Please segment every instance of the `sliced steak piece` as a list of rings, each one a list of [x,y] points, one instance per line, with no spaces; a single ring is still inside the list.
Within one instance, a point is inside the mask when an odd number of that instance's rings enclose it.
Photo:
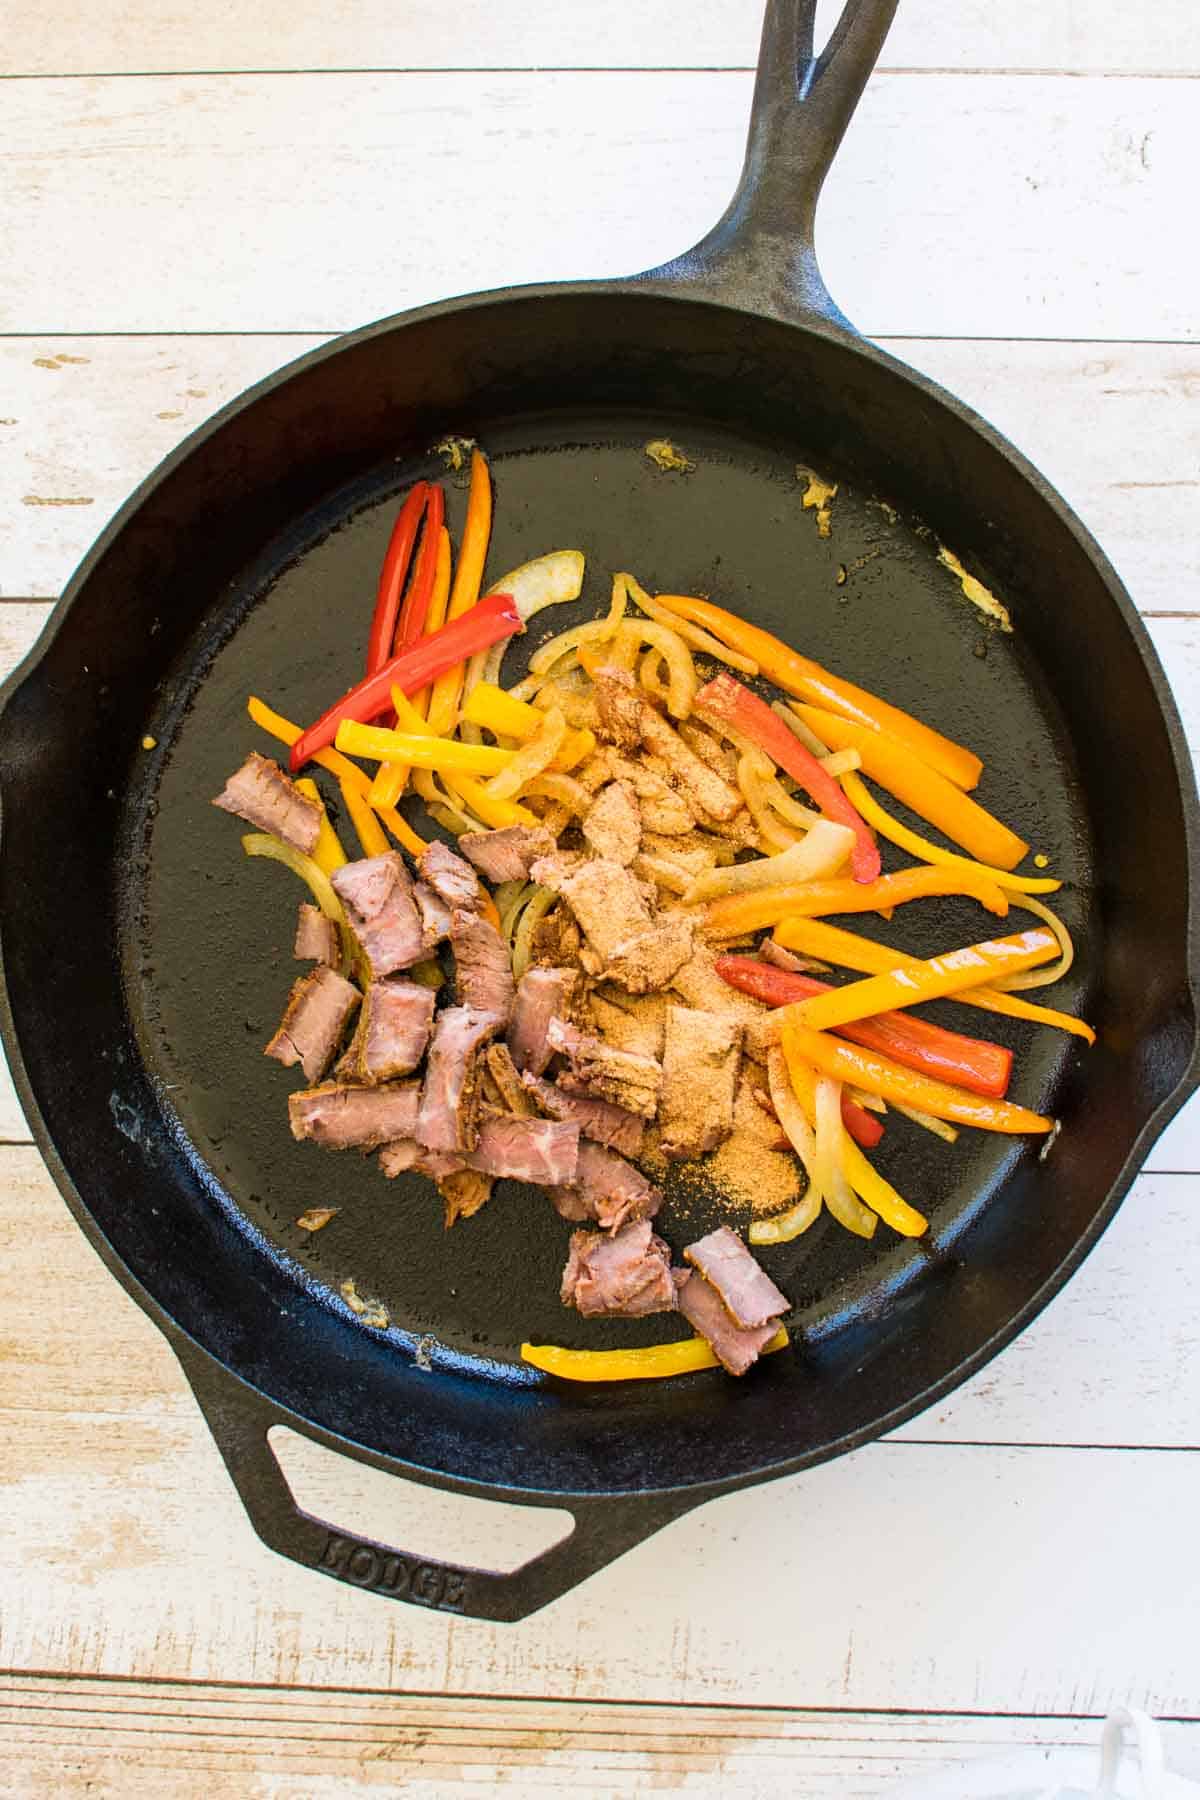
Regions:
[[[663,912],[645,929],[622,941],[608,958],[604,972],[605,976],[637,995],[663,990],[692,955],[695,941],[695,921],[682,912]]]
[[[423,882],[414,883],[413,896],[422,928],[424,953],[428,953],[440,942],[449,936],[452,914],[452,910],[433,889]]]
[[[414,1136],[429,1149],[462,1152],[475,1148],[479,1095],[477,1058],[482,1045],[500,1029],[502,1021],[496,1014],[459,1007],[444,1009],[437,1017],[428,1055],[426,1074]]]
[[[585,1316],[640,1317],[677,1308],[667,1245],[654,1234],[648,1220],[631,1222],[610,1238],[593,1231],[575,1231],[571,1236],[569,1258],[562,1278],[561,1297],[565,1305],[574,1307]]]
[[[501,1041],[488,1046],[485,1056],[487,1071],[498,1092],[504,1108],[517,1117],[535,1117],[538,1110],[523,1083],[522,1077],[515,1065],[507,1045]]]
[[[653,1118],[657,1111],[662,1079],[662,1066],[656,1059],[633,1052],[619,1050],[557,1018],[552,1018],[547,1029],[547,1040],[552,1050],[567,1057],[571,1066],[558,1077],[558,1085],[568,1092],[590,1095],[607,1100],[645,1118]]]
[[[413,895],[411,878],[399,853],[393,851],[371,858],[354,861],[335,871],[330,878],[369,963],[372,979],[377,981],[420,960],[425,953],[425,936]]]
[[[534,967],[569,967],[576,972],[580,971],[581,934],[567,908],[560,904],[535,924],[530,940],[530,965]]]
[[[436,994],[433,990],[401,977],[371,984],[364,995],[362,1008],[344,1072],[361,1083],[372,1084],[388,1081],[416,1070],[424,1054],[432,1027]]]
[[[676,1005],[667,1007],[662,1086],[659,1110],[662,1152],[673,1160],[692,1160],[718,1147],[731,1133],[740,1057],[741,1027],[735,1019]]]
[[[602,1099],[571,1093],[527,1071],[521,1078],[524,1088],[551,1117],[576,1123],[584,1137],[626,1156],[636,1156],[642,1148],[645,1128],[645,1121],[636,1114]]]
[[[691,1007],[737,1020],[743,1027],[743,1050],[758,1062],[765,1062],[769,1044],[777,1038],[779,1025],[771,1010],[760,1002],[729,987],[716,972],[717,952],[708,943],[695,942],[693,953],[672,977],[671,986]]]
[[[482,1012],[495,1013],[506,1025],[512,1011],[515,992],[508,949],[495,927],[478,913],[466,910],[454,910],[451,920],[450,941],[454,952],[457,1004]]]
[[[694,832],[697,818],[685,798],[673,788],[665,773],[665,764],[659,769],[651,768],[644,760],[635,761],[610,753],[610,760],[613,776],[626,781],[636,794],[644,833],[669,838],[684,836]]]
[[[555,851],[555,838],[546,828],[516,825],[477,833],[464,834],[458,841],[461,852],[487,880],[495,884],[515,880],[528,880],[532,862]]]
[[[700,758],[654,708],[642,701],[640,717],[641,740],[645,748],[665,762],[692,806],[713,819],[729,820],[743,807],[742,797],[737,788]]]
[[[698,1274],[688,1269],[675,1269],[673,1273],[677,1289],[678,1309],[697,1333],[706,1339],[726,1371],[735,1376],[743,1376],[757,1359],[778,1328],[778,1321],[774,1319],[762,1326],[748,1329],[738,1326],[728,1314],[716,1290]]]
[[[300,902],[293,953],[295,960],[312,961],[336,967],[340,960],[341,950],[337,927],[318,907],[308,902]]]
[[[318,1082],[329,1066],[340,1044],[346,1024],[361,997],[357,988],[329,966],[319,965],[293,984],[281,1023],[265,1048],[265,1054],[290,1067],[299,1063],[308,1082]]]
[[[619,1230],[632,1221],[653,1218],[661,1206],[663,1194],[634,1167],[612,1151],[585,1140],[579,1143],[577,1164],[573,1181],[550,1188],[550,1199],[561,1216],[570,1220],[592,1220],[611,1233]]]
[[[213,805],[237,816],[308,855],[312,854],[318,839],[322,815],[321,806],[298,792],[290,779],[273,760],[252,751],[244,764],[228,779],[222,792],[212,801]]]
[[[533,879],[562,894],[594,950],[605,963],[624,941],[634,937],[651,926],[651,917],[639,884],[626,868],[605,858],[590,859],[579,866],[565,871],[560,857],[542,859],[532,867]]]
[[[494,1177],[527,1181],[550,1187],[568,1184],[575,1179],[580,1147],[578,1125],[545,1118],[522,1118],[486,1109],[481,1112],[477,1142],[468,1159],[471,1167]]]
[[[460,1169],[446,1173],[437,1179],[438,1188],[444,1202],[445,1212],[444,1225],[447,1230],[461,1219],[468,1218],[479,1212],[491,1197],[494,1184],[492,1177],[473,1169]]]
[[[634,790],[626,783],[615,781],[602,789],[582,821],[582,834],[597,856],[627,867],[633,862],[641,847],[642,825]]]
[[[542,1074],[554,1052],[546,1036],[550,1022],[554,1016],[565,1016],[578,981],[578,972],[570,968],[540,967],[527,970],[517,987],[507,1039],[513,1062],[518,1070]]]
[[[640,697],[632,677],[627,671],[616,667],[604,666],[597,669],[593,677],[593,693],[598,715],[597,731],[600,736],[620,749],[632,751],[637,749],[641,740]]]
[[[440,1183],[448,1174],[463,1171],[466,1166],[463,1156],[454,1152],[430,1151],[411,1136],[386,1142],[379,1151],[379,1166],[388,1180],[410,1171],[425,1175]]]
[[[439,840],[433,840],[418,859],[418,870],[421,880],[434,890],[449,908],[478,910],[483,900],[478,880],[471,866]]]
[[[371,1088],[349,1086],[332,1082],[291,1094],[288,1101],[290,1129],[297,1140],[308,1139],[331,1149],[370,1149],[411,1135],[416,1124],[420,1093],[419,1084],[415,1081]]]
[[[684,1249],[684,1257],[715,1289],[727,1311],[736,1323],[745,1329],[753,1329],[774,1321],[789,1309],[790,1303],[761,1267],[740,1237],[727,1226],[722,1226]]]

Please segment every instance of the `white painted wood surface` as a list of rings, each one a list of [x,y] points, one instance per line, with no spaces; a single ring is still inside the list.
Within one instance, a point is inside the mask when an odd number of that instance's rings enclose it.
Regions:
[[[543,1793],[876,1796],[893,1777],[1015,1744],[1094,1742],[1094,1716],[1121,1698],[1179,1718],[1173,1756],[1200,1770],[1197,1577],[1186,1534],[1200,1498],[1200,1372],[1191,1277],[1200,1245],[1200,1113],[1193,1107],[1162,1138],[1115,1224],[1079,1276],[1025,1336],[964,1389],[884,1443],[812,1474],[731,1497],[694,1514],[525,1626],[502,1629],[415,1613],[302,1573],[264,1551],[245,1521],[168,1349],[72,1225],[33,1149],[10,1086],[0,1084],[0,1670],[0,1790],[6,1794],[263,1795]],[[133,484],[216,407],[329,332],[451,290],[531,278],[624,272],[669,255],[711,224],[736,178],[758,8],[701,0],[686,15],[661,0],[553,9],[517,0],[190,7],[106,4],[54,12],[9,0],[0,87],[0,334],[0,677],[25,653],[77,559]],[[854,319],[994,419],[1060,486],[1116,563],[1152,631],[1194,743],[1200,743],[1199,268],[1190,221],[1200,140],[1200,13],[1178,0],[1143,14],[1110,0],[1026,10],[901,0],[900,19],[826,193],[820,239],[828,283]],[[299,1491],[342,1521],[371,1520],[423,1548],[496,1543],[495,1518],[340,1466],[303,1469]]]

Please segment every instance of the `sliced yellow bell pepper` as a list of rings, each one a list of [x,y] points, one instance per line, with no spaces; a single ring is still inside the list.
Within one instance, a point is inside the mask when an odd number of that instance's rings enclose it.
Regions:
[[[295,780],[295,788],[321,807],[321,820],[317,843],[312,853],[312,859],[326,875],[330,875],[349,860],[330,821],[321,794],[310,777],[302,777]]]
[[[405,763],[415,768],[496,776],[512,764],[516,752],[480,745],[471,745],[434,735],[418,737],[415,733],[403,733],[343,720],[338,726],[336,744],[339,749],[376,760]]]
[[[447,622],[457,619],[475,605],[479,596],[492,523],[492,492],[487,460],[477,448],[472,451],[470,485],[465,523],[447,609]],[[458,711],[464,675],[465,665],[461,664],[445,672],[433,683],[427,716],[434,731],[440,734],[450,729]]]
[[[371,778],[356,764],[334,749],[324,749],[314,754],[312,759],[337,777],[340,785],[345,784],[352,787],[365,799],[369,796],[372,786]],[[248,699],[247,708],[250,718],[263,729],[290,747],[301,736],[301,728],[269,708],[260,700],[253,696]],[[419,856],[427,847],[426,843],[392,807],[377,805],[375,809],[395,838],[414,856]]]
[[[540,822],[534,813],[517,802],[497,797],[492,794],[488,785],[475,778],[456,773],[450,784],[475,815],[486,825],[496,830],[511,826],[535,826]]]
[[[708,937],[730,937],[776,925],[787,919],[875,911],[925,897],[964,893],[1001,917],[1008,912],[1008,899],[993,882],[959,871],[926,866],[884,875],[870,882],[841,879],[814,880],[733,896],[710,903],[702,914],[702,928]]]
[[[972,861],[933,843],[911,830],[885,810],[856,772],[848,772],[841,780],[848,799],[862,818],[882,836],[924,862],[952,868],[967,869],[994,881],[996,885],[1009,892],[1035,894],[1055,892],[1063,885],[1058,879],[1025,876]]]
[[[350,783],[344,781],[339,784],[343,801],[353,824],[361,846],[363,855],[368,858],[386,854],[390,848],[388,840],[368,802]]]
[[[1058,953],[1058,943],[1053,933],[1042,928],[972,945],[871,976],[791,1004],[785,1017],[814,1030],[831,1030],[887,1012],[944,997],[1047,962]]]
[[[508,765],[489,782],[489,790],[496,799],[512,800],[526,783],[536,778],[551,767],[561,750],[567,731],[565,719],[559,710],[552,708],[543,717],[540,731],[516,752],[508,753]]]
[[[547,711],[517,698],[492,683],[482,680],[471,691],[463,707],[462,718],[500,736],[509,736],[524,744],[535,738],[545,724]],[[575,767],[594,752],[597,740],[594,733],[585,726],[567,731],[562,744],[550,767],[565,772]]]
[[[695,1337],[677,1342],[634,1349],[605,1351],[571,1349],[558,1346],[521,1343],[522,1360],[546,1373],[572,1381],[612,1381],[661,1378],[719,1366],[719,1360],[704,1338]],[[786,1329],[782,1325],[765,1347],[763,1354],[770,1354],[786,1348],[790,1340]]]
[[[345,913],[328,877],[314,859],[269,834],[256,833],[243,836],[242,845],[245,854],[252,857],[263,857],[280,862],[289,868],[307,884],[314,900],[324,915],[341,927],[348,929]]]

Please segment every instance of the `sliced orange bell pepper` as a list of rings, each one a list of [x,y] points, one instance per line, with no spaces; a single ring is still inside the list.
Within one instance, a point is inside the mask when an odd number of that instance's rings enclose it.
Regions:
[[[793,702],[795,712],[832,750],[857,749],[864,772],[980,861],[1010,871],[1028,851],[1028,845],[959,788],[919,759],[906,744],[884,732],[859,725],[831,712]]]
[[[373,857],[385,854],[390,848],[387,838],[367,800],[351,783],[344,781],[339,784],[343,802],[354,826],[364,857]]]
[[[478,602],[492,523],[492,490],[487,460],[477,448],[472,451],[470,484],[465,524],[447,610],[447,622],[452,622],[471,609]],[[458,710],[462,689],[464,664],[458,664],[442,673],[433,684],[427,715],[432,729],[439,734],[450,730]]]
[[[885,731],[905,744],[923,761],[962,789],[974,788],[983,770],[979,757],[900,709],[824,669],[821,665],[799,654],[771,634],[708,601],[686,596],[658,595],[658,603],[676,615],[707,627],[713,634],[758,663],[762,674],[788,693],[830,709],[870,729]]]
[[[954,870],[925,866],[887,874],[868,884],[841,878],[793,884],[734,895],[710,903],[702,913],[702,928],[708,937],[730,937],[776,925],[791,917],[803,918],[879,910],[921,898],[946,895],[967,895],[1000,917],[1008,912],[1008,899],[992,882]]]
[[[371,778],[355,763],[333,748],[317,751],[311,759],[336,776],[340,785],[348,784],[366,799],[372,786]],[[246,704],[249,716],[261,728],[285,744],[292,745],[302,734],[302,729],[269,708],[258,698],[251,696]],[[392,807],[376,806],[376,810],[395,838],[416,857],[428,847],[426,843]]]
[[[813,1030],[833,1030],[880,1014],[940,998],[1049,961],[1058,953],[1058,944],[1053,932],[1036,928],[1004,938],[982,942],[872,976],[793,1003],[785,1016]]]
[[[995,881],[996,885],[1009,892],[1038,895],[1059,890],[1063,883],[1057,878],[1024,876],[972,861],[927,840],[890,815],[871,792],[856,771],[849,771],[841,778],[844,790],[860,816],[882,836],[923,862],[961,869],[966,868]]]
[[[849,1082],[896,1103],[911,1105],[936,1117],[1006,1134],[1050,1132],[1054,1121],[1009,1101],[982,1097],[903,1067],[885,1057],[831,1035],[792,1024],[790,1030],[796,1054],[808,1064],[835,1080]]]

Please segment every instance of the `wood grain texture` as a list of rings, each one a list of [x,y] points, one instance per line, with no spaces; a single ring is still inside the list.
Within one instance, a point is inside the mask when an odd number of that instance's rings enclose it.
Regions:
[[[5,92],[0,230],[13,276],[0,299],[0,328],[7,331],[338,330],[450,292],[553,278],[628,274],[676,254],[704,233],[724,208],[739,170],[752,79],[746,72],[243,75],[11,82]],[[901,74],[873,79],[827,185],[817,236],[830,291],[868,335],[1196,339],[1200,276],[1187,231],[1200,127],[1191,80]]]
[[[777,1800],[782,1793],[808,1800],[872,1800],[895,1782],[1028,1747],[1049,1757],[1096,1749],[1100,1728],[1097,1719],[977,1718],[941,1714],[880,1715],[768,1708],[560,1703],[542,1700],[492,1700],[315,1689],[14,1676],[0,1679],[0,1741],[6,1746],[5,1794],[24,1800],[53,1791],[61,1800],[119,1794],[123,1800],[172,1800],[201,1791],[216,1800],[319,1800],[348,1791],[406,1796],[410,1800],[486,1800],[499,1786],[530,1794],[610,1800],[613,1794],[718,1793],[736,1800]],[[1176,1721],[1164,1729],[1171,1769],[1194,1773],[1200,1761],[1200,1724]]]
[[[284,6],[276,0],[249,9],[228,0],[189,9],[176,0],[147,12],[107,0],[70,16],[38,9],[31,0],[12,0],[7,12],[7,72],[29,74],[271,69],[661,67],[751,67],[757,56],[759,9],[727,0],[692,0],[683,32],[674,0],[616,0],[600,13],[577,6],[547,7],[534,0],[461,0],[451,11],[434,0],[408,0],[402,10],[381,0],[336,0]],[[987,0],[965,0],[949,14],[932,0],[905,0],[884,48],[883,67],[1188,73],[1200,71],[1200,23],[1186,0],[1170,0],[1144,14],[1129,8],[1094,9],[1074,0],[1025,15],[996,7]],[[818,10],[818,42],[838,10],[825,0]]]

